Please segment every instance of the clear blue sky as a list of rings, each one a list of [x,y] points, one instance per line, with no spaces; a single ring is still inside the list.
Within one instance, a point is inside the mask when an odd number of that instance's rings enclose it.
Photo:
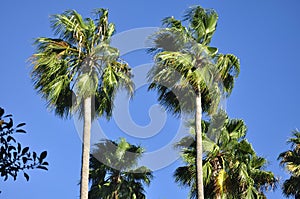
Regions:
[[[233,53],[241,59],[241,72],[233,92],[227,102],[227,111],[231,117],[244,119],[249,129],[247,137],[254,147],[258,154],[268,159],[269,163],[267,169],[272,170],[283,181],[287,176],[278,165],[277,156],[281,152],[287,149],[286,140],[291,134],[291,129],[300,128],[300,84],[298,80],[300,73],[299,61],[300,27],[300,3],[296,0],[263,0],[243,1],[237,0],[215,1],[208,0],[204,1],[176,0],[153,1],[134,0],[128,1],[104,0],[63,0],[46,0],[42,1],[34,0],[20,1],[12,0],[2,2],[0,16],[1,22],[0,41],[2,46],[0,56],[2,61],[0,74],[1,86],[1,93],[0,104],[8,113],[12,113],[16,122],[26,122],[27,135],[18,136],[18,140],[24,145],[30,146],[32,150],[39,151],[48,150],[49,171],[30,171],[30,182],[26,182],[21,175],[16,182],[10,180],[0,185],[1,193],[0,198],[9,199],[29,198],[34,199],[43,198],[47,199],[58,198],[69,199],[78,198],[81,150],[81,142],[75,128],[73,120],[61,120],[46,109],[45,102],[33,89],[29,74],[30,68],[26,61],[34,51],[32,44],[35,38],[40,36],[53,37],[49,24],[49,15],[63,12],[67,9],[75,9],[84,16],[88,17],[94,8],[110,8],[110,20],[116,24],[117,33],[134,28],[160,26],[162,17],[173,16],[179,18],[187,7],[197,3],[206,8],[214,8],[220,15],[217,31],[212,42],[222,53]],[[147,190],[148,199],[181,199],[186,198],[187,190],[179,188],[174,182],[171,176],[174,170],[180,163],[178,162],[154,173],[155,177],[151,185]],[[153,93],[146,93],[144,88],[137,92],[137,96],[130,106],[133,119],[142,125],[148,124],[149,120],[148,113],[144,111],[155,102]],[[176,122],[169,119],[170,123],[166,122],[165,132],[160,132],[156,139],[168,142],[165,138],[172,139],[172,132],[178,128]],[[141,52],[136,52],[128,55],[129,63],[133,66],[149,62],[150,58]],[[122,136],[119,129],[110,124],[102,123],[103,127],[112,139]],[[150,140],[136,140],[136,142],[145,144],[148,149],[160,148],[164,143]],[[267,198],[276,199],[282,198],[281,192],[279,188],[275,193],[269,193]]]

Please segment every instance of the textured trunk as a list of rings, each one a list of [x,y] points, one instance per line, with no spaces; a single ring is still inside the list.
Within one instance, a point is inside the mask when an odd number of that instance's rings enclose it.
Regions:
[[[81,174],[80,193],[80,199],[88,199],[88,186],[89,170],[89,166],[90,146],[90,142],[91,122],[91,97],[89,97],[84,100],[84,117],[83,136],[82,151],[82,155]]]
[[[202,131],[201,127],[202,113],[201,96],[201,93],[199,92],[196,97],[196,107],[195,120],[195,124],[196,144],[196,180],[197,194],[197,198],[200,199],[204,199],[203,177],[202,160]]]

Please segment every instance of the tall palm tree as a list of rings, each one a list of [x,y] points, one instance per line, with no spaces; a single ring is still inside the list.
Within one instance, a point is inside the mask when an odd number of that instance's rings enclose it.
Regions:
[[[290,196],[294,196],[295,198],[296,199],[300,199],[300,132],[296,129],[293,133],[293,137],[289,139],[287,143],[291,143],[291,149],[287,151],[281,153],[278,158],[280,161],[280,165],[284,166],[289,173],[290,173],[291,177],[284,182],[283,185],[282,189],[284,194],[288,197]]]
[[[124,139],[122,139],[118,142],[106,140],[97,144],[96,148],[90,158],[90,176],[91,188],[89,194],[90,199],[142,199],[146,198],[144,189],[144,185],[149,186],[151,179],[153,178],[152,171],[145,167],[134,168],[136,165],[138,160],[142,155],[144,149],[139,146],[131,145]]]
[[[97,116],[105,116],[109,118],[112,112],[114,95],[117,90],[120,86],[126,87],[129,92],[133,90],[132,86],[130,69],[126,63],[119,58],[119,51],[109,45],[111,37],[115,31],[114,24],[108,22],[108,11],[105,9],[99,9],[95,11],[95,18],[84,18],[74,10],[69,10],[51,17],[52,29],[59,38],[51,38],[41,37],[36,39],[36,52],[32,57],[31,62],[33,66],[32,73],[35,88],[47,102],[49,108],[53,110],[59,116],[65,118],[75,111],[79,111],[84,121],[83,128],[82,163],[81,174],[80,193],[81,199],[88,199],[88,193],[89,158],[90,150],[90,133],[92,120]]]
[[[204,156],[203,163],[204,184],[205,198],[209,199],[218,198],[216,199],[227,198],[237,199],[244,198],[251,198],[255,199],[260,198],[265,198],[264,191],[275,187],[277,180],[272,172],[263,170],[266,163],[266,159],[257,156],[250,143],[245,139],[246,133],[246,126],[242,120],[230,119],[228,117],[224,112],[221,112],[216,115],[208,122],[202,121],[203,133]],[[181,185],[190,187],[190,198],[196,198],[195,171],[195,164],[194,162],[196,154],[195,143],[194,137],[189,136],[183,139],[177,144],[182,150],[182,157],[187,166],[177,168],[174,174],[175,180],[177,182]],[[215,141],[209,138],[209,134],[214,134]],[[188,146],[187,143],[189,143],[191,138],[193,141],[192,145]]]
[[[230,94],[234,84],[234,79],[239,75],[240,64],[238,58],[231,54],[219,54],[217,48],[209,46],[213,35],[216,29],[218,17],[217,13],[211,9],[204,9],[198,5],[187,10],[183,20],[188,23],[187,28],[178,20],[173,17],[168,17],[163,20],[164,28],[152,36],[153,48],[149,51],[154,54],[155,65],[149,73],[149,78],[151,82],[149,89],[158,91],[159,97],[159,101],[169,110],[175,114],[180,114],[182,111],[195,114],[196,146],[196,176],[197,194],[199,199],[204,199],[202,167],[202,145],[201,126],[202,112],[212,113],[218,106],[220,94],[224,93],[228,96]]]

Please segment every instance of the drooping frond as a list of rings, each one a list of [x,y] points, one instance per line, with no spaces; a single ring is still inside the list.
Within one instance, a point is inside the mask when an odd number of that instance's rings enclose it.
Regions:
[[[291,150],[286,151],[281,153],[278,158],[279,161],[280,159],[280,164],[285,167],[288,172],[293,176],[300,176],[300,156],[299,143],[299,139],[300,135],[298,131],[294,131],[293,134],[294,137],[289,138],[287,142],[287,143],[291,144]]]
[[[290,178],[284,181],[283,186],[283,192],[286,197],[295,196],[295,198],[299,198],[300,194],[299,188],[300,186],[300,177],[298,176],[291,176]]]
[[[224,54],[218,54],[216,64],[219,71],[219,74],[221,74],[221,78],[224,90],[227,94],[227,96],[230,95],[234,86],[235,77],[236,78],[237,78],[240,72],[240,62],[238,58],[235,55],[231,54],[222,55]]]
[[[231,54],[225,55],[219,54],[217,48],[209,46],[210,41],[216,28],[218,17],[217,13],[213,10],[209,9],[204,9],[199,6],[188,9],[183,19],[189,23],[187,28],[178,20],[173,17],[168,17],[163,20],[163,28],[158,31],[151,36],[152,47],[149,51],[154,54],[154,67],[149,73],[148,78],[150,83],[149,90],[156,90],[159,95],[159,102],[177,116],[181,111],[185,111],[189,113],[196,109],[194,99],[187,100],[188,96],[192,99],[191,92],[195,96],[200,93],[204,112],[213,113],[218,109],[220,100],[223,93],[227,96],[231,93],[234,83],[234,79],[239,75],[240,66],[238,58]],[[182,106],[182,99],[186,100],[190,106]]]
[[[49,109],[54,109],[56,114],[60,116],[68,116],[71,110],[72,104],[72,98],[74,99],[75,94],[72,90],[74,74],[76,72],[78,65],[78,60],[75,58],[78,53],[77,49],[70,44],[64,41],[59,39],[43,38],[38,38],[35,42],[37,46],[37,53],[33,55],[31,59],[33,66],[32,77],[36,90],[47,100]]]
[[[62,117],[68,117],[72,112],[77,111],[81,114],[83,100],[88,97],[92,97],[93,109],[93,119],[96,116],[105,116],[109,119],[112,113],[113,102],[116,91],[123,86],[131,95],[133,92],[133,84],[131,80],[132,75],[129,67],[127,63],[120,59],[119,50],[110,46],[110,38],[113,34],[115,29],[113,24],[108,22],[108,11],[105,9],[98,9],[96,15],[96,19],[84,18],[74,10],[69,10],[61,14],[53,15],[51,18],[52,27],[58,38],[46,38],[42,37],[35,40],[36,52],[30,60],[33,66],[32,73],[32,77],[35,88],[46,100],[50,109],[55,111],[55,113]]]
[[[195,187],[196,171],[195,166],[191,166],[193,165],[189,166],[178,167],[174,173],[175,182],[184,187],[190,187],[190,191],[189,195],[191,199],[195,198],[196,194],[195,195],[196,190]]]
[[[205,196],[212,199],[221,196],[221,198],[253,198],[253,199],[265,197],[264,193],[275,188],[278,181],[272,172],[263,170],[267,163],[266,159],[257,156],[251,144],[245,138],[247,128],[242,120],[234,119],[229,119],[225,112],[221,111],[210,119],[210,121],[205,124],[203,129],[203,175]],[[184,138],[176,146],[182,149],[182,158],[186,165],[178,168],[177,169],[174,174],[175,180],[180,186],[186,186],[190,188],[190,198],[192,198],[192,193],[195,193],[195,159],[196,153],[194,136]],[[214,142],[209,136],[209,131],[217,137]]]
[[[300,134],[298,130],[294,130],[292,133],[292,137],[288,139],[287,143],[291,145],[291,149],[283,152],[278,156],[278,160],[280,160],[280,165],[284,167],[285,167],[286,171],[290,173],[290,178],[284,181],[282,189],[284,194],[288,197],[291,196],[295,196],[295,198],[299,198],[300,196],[300,143]]]
[[[88,29],[88,25],[86,23],[82,18],[81,15],[74,10],[68,10],[61,14],[52,15],[51,22],[55,35],[57,35],[62,39],[77,46],[79,48],[86,46],[87,36],[89,35],[86,35],[86,30]]]

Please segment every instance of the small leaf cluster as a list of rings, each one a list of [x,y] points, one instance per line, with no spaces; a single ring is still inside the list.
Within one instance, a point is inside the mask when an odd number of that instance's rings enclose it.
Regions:
[[[28,181],[30,176],[24,171],[26,170],[35,169],[39,169],[48,170],[48,162],[44,161],[47,155],[47,151],[44,151],[38,155],[36,152],[30,152],[29,147],[22,147],[21,143],[20,143],[14,138],[15,134],[23,134],[27,132],[23,129],[21,127],[25,126],[25,123],[21,123],[14,127],[13,118],[12,120],[12,115],[5,115],[4,109],[0,108],[0,176],[4,178],[4,181],[6,181],[10,175],[15,181],[19,172],[23,172],[24,177]]]

